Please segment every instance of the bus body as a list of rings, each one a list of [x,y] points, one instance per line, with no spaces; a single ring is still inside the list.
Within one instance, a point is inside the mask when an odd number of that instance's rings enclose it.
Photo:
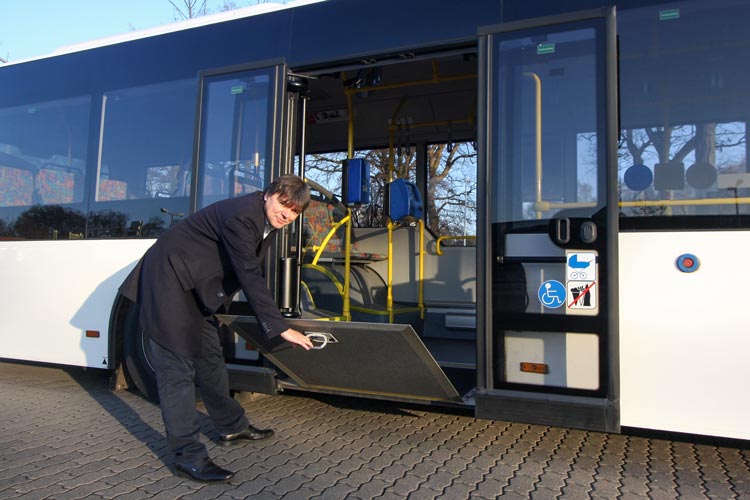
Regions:
[[[118,287],[156,237],[188,214],[218,200],[253,192],[285,172],[305,175],[314,193],[310,209],[274,241],[264,270],[288,322],[311,337],[318,348],[308,353],[272,344],[258,335],[252,312],[241,293],[220,319],[232,389],[270,393],[301,390],[472,408],[479,417],[615,432],[634,427],[750,440],[750,402],[741,394],[749,378],[746,291],[750,273],[742,258],[750,243],[750,172],[747,164],[750,73],[747,63],[749,5],[741,0],[621,1],[478,0],[458,6],[425,1],[328,0],[253,7],[214,19],[66,50],[50,57],[0,66],[0,357],[108,369],[149,397],[155,397],[153,374],[135,306],[118,295]]]

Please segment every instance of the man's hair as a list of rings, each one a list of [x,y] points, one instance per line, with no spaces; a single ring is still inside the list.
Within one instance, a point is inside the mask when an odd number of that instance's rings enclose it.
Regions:
[[[309,204],[311,197],[308,185],[299,177],[295,175],[283,175],[274,180],[264,191],[265,196],[279,195],[279,201],[289,206],[298,212],[302,212]]]

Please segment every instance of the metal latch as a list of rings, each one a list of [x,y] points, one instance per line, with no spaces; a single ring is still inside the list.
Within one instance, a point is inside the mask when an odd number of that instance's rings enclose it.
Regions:
[[[329,343],[338,343],[338,341],[331,333],[325,332],[305,332],[305,336],[309,338],[314,344],[312,348],[318,350],[325,348]],[[315,345],[315,343],[319,343],[321,345]]]

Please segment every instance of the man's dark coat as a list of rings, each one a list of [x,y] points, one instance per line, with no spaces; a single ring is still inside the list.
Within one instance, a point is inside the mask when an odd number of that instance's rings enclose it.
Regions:
[[[140,305],[140,324],[148,336],[161,345],[188,358],[196,359],[200,350],[203,315],[223,311],[240,289],[244,292],[266,336],[272,338],[280,334],[288,328],[269,291],[262,270],[262,263],[271,237],[263,238],[265,221],[263,193],[258,192],[214,203],[179,222],[160,236],[120,287],[121,294]]]

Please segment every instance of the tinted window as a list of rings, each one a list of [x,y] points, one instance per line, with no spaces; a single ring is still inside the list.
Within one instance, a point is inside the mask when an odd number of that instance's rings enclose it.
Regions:
[[[104,94],[101,124],[101,141],[93,208],[90,221],[89,237],[154,237],[188,212],[190,191],[192,142],[196,95],[196,81],[189,80],[108,92]]]
[[[603,101],[597,91],[598,73],[596,31],[588,27],[578,29],[573,25],[558,32],[531,31],[529,35],[507,39],[499,38],[494,55],[496,108],[492,110],[497,136],[491,138],[493,150],[492,222],[551,219],[564,210],[582,217],[590,216],[599,210],[604,202],[600,187],[604,174],[603,148],[601,144]]]
[[[76,98],[38,103],[0,110],[0,236],[27,239],[65,239],[82,237],[85,223],[83,207],[86,157],[90,100],[86,97]]]
[[[272,143],[273,107],[275,103],[275,84],[273,72],[267,68],[206,78],[201,141],[201,180],[199,184],[199,206],[202,207],[223,199],[262,190],[270,177],[270,169],[274,153]]]
[[[704,1],[685,2],[619,12],[620,57],[621,133],[618,165],[621,197],[621,214],[629,218],[644,218],[686,216],[697,224],[714,223],[702,216],[750,214],[750,176],[747,163],[747,123],[750,118],[750,100],[746,97],[750,84],[750,67],[743,63],[750,38],[746,26],[750,13],[750,3],[738,0]],[[649,221],[633,221],[636,227]]]

